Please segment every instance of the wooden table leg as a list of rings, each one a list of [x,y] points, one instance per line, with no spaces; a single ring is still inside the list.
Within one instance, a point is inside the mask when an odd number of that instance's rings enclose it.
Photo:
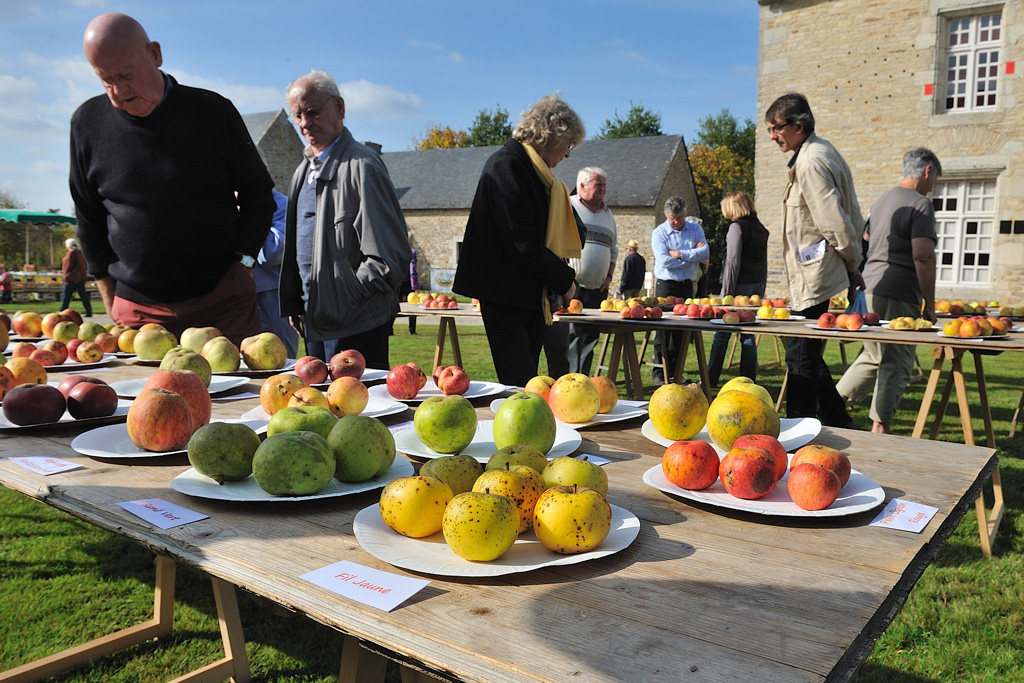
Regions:
[[[446,341],[446,337],[450,334],[454,364],[462,367],[461,351],[458,340],[454,316],[442,316],[440,319],[433,363],[432,371],[442,364]]]
[[[358,639],[347,634],[344,639],[341,666],[337,683],[383,683],[386,674],[387,660],[382,656],[363,648]]]
[[[176,570],[175,561],[157,555],[154,595],[154,615],[150,620],[10,670],[0,673],[0,681],[7,683],[37,681],[138,644],[170,635],[173,629],[174,586]],[[222,639],[226,657],[176,679],[172,683],[215,682],[230,678],[237,683],[248,683],[252,678],[246,653],[234,586],[212,577]]]
[[[920,438],[924,430],[938,383],[941,376],[945,355],[945,347],[935,347],[933,350],[933,366],[930,372],[929,377],[923,396],[921,404],[912,434],[912,438]]]
[[[620,348],[620,352],[624,355],[626,374],[629,378],[634,400],[640,401],[644,400],[644,389],[640,369],[639,358],[636,351],[634,334],[630,332],[625,332],[616,334],[616,343]]]

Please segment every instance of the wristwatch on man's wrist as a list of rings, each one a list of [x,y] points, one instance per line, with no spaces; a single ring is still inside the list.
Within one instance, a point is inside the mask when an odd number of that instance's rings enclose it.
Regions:
[[[255,265],[255,259],[251,255],[245,254],[236,254],[238,260],[244,267],[248,269],[252,269]]]

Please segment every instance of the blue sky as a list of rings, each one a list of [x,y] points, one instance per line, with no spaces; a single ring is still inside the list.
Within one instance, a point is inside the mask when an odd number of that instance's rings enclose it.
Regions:
[[[578,111],[592,135],[617,112],[624,117],[633,102],[661,114],[663,131],[693,140],[699,119],[728,108],[737,119],[755,118],[758,4],[753,0],[615,0],[497,3],[455,0],[342,0],[318,6],[261,0],[0,0],[0,188],[35,210],[72,210],[67,183],[68,121],[80,102],[103,91],[81,51],[82,32],[93,17],[108,10],[132,14],[163,47],[164,69],[184,84],[212,89],[231,99],[242,114],[283,108],[286,83],[313,68],[327,70],[338,82],[347,105],[347,124],[357,139],[381,143],[385,152],[407,150],[433,123],[467,129],[480,109],[506,108],[513,118],[537,98],[557,90]]]

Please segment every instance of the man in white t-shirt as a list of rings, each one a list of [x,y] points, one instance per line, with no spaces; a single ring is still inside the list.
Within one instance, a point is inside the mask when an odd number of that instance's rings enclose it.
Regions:
[[[602,300],[607,298],[617,258],[617,246],[616,227],[614,217],[604,201],[607,188],[607,173],[598,167],[587,167],[580,170],[577,177],[577,193],[569,198],[573,207],[587,228],[587,234],[580,259],[571,259],[570,264],[576,272],[577,296],[585,308],[598,309]],[[570,325],[570,337],[568,357],[570,371],[589,375],[599,332],[592,326]]]

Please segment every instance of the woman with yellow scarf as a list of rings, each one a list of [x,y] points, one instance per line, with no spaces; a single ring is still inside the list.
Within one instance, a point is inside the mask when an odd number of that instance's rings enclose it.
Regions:
[[[574,272],[564,259],[579,257],[582,243],[566,186],[551,171],[585,136],[584,124],[574,110],[555,93],[542,98],[523,113],[511,139],[486,161],[480,178],[463,239],[453,289],[456,293],[478,299],[491,352],[499,382],[522,387],[536,375],[546,326],[551,322],[551,312],[566,306],[575,293]]]

